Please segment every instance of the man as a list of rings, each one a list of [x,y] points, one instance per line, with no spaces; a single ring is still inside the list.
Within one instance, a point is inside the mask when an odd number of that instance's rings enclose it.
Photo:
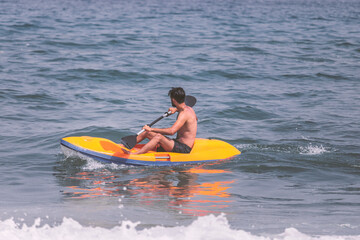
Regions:
[[[171,115],[178,111],[178,116],[176,122],[169,128],[152,128],[146,125],[142,128],[146,131],[137,136],[137,142],[140,142],[146,138],[148,138],[150,141],[146,144],[138,151],[131,154],[140,154],[145,153],[158,147],[157,151],[173,152],[186,153],[190,153],[191,150],[194,144],[195,139],[197,130],[197,117],[194,110],[190,107],[185,104],[185,91],[180,87],[176,88],[172,88],[168,94],[170,97],[173,107],[168,109],[171,111]],[[173,135],[177,133],[176,139],[171,139],[163,135]]]

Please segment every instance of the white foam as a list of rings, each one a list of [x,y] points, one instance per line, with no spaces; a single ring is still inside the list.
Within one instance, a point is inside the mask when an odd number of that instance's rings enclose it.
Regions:
[[[310,138],[305,136],[301,135],[301,138],[304,140],[310,140]]]
[[[246,150],[252,150],[254,149],[260,151],[280,152],[287,153],[298,152],[296,153],[307,155],[318,155],[329,152],[329,149],[326,148],[322,145],[314,145],[310,143],[306,146],[301,146],[297,147],[297,146],[276,145],[269,145],[247,144],[241,144],[235,145],[237,148],[243,151]]]
[[[105,163],[98,161],[95,160],[89,157],[86,157],[86,159],[83,159],[87,161],[86,165],[82,167],[82,169],[87,171],[91,171],[99,169],[101,169],[105,168],[114,170],[121,169],[122,169],[126,167],[125,165],[121,165],[113,163]]]
[[[68,148],[63,146],[61,146],[63,153],[64,154],[66,158],[64,160],[68,159],[69,158],[78,158],[86,161],[86,165],[82,167],[84,171],[89,171],[106,168],[109,169],[115,170],[125,168],[126,166],[113,163],[106,163],[98,161],[81,153]]]
[[[123,221],[120,225],[110,229],[98,227],[83,226],[76,221],[70,218],[64,218],[60,225],[52,227],[48,225],[40,226],[40,219],[35,220],[35,223],[31,226],[24,225],[20,226],[11,219],[0,221],[0,239],[13,240],[46,240],[50,239],[55,240],[74,240],[85,239],[89,240],[108,239],[137,240],[171,240],[175,239],[208,240],[301,240],[360,240],[360,235],[354,236],[311,236],[304,234],[293,228],[287,228],[282,234],[263,236],[258,236],[242,230],[238,230],[231,228],[224,214],[218,216],[210,215],[204,217],[200,217],[188,226],[168,227],[158,226],[140,230],[136,229],[140,222]]]
[[[311,155],[319,155],[324,153],[329,152],[326,148],[321,145],[314,145],[310,144],[307,146],[300,146],[299,149],[300,154]]]
[[[234,145],[237,149],[246,150],[255,148],[255,145],[253,144],[236,144]]]

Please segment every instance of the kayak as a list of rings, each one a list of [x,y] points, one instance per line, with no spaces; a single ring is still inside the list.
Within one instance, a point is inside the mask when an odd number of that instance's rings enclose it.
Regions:
[[[102,162],[131,165],[152,166],[162,166],[190,164],[210,162],[233,158],[241,153],[237,148],[223,141],[214,139],[210,139],[196,138],[193,148],[190,153],[186,154],[185,153],[163,152],[150,151],[144,154],[134,155],[130,152],[135,152],[141,148],[145,144],[138,144],[133,148],[131,150],[126,148],[123,144],[117,144],[110,140],[103,138],[84,136],[75,136],[61,139],[61,146],[65,155],[70,155],[75,152],[85,156]]]

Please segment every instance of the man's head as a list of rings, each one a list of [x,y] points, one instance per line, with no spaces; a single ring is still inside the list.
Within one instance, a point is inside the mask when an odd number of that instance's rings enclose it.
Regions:
[[[184,103],[185,99],[185,91],[180,87],[176,87],[178,88],[173,88],[169,91],[168,95],[169,95],[171,99],[175,99],[177,103],[182,104],[180,103]]]

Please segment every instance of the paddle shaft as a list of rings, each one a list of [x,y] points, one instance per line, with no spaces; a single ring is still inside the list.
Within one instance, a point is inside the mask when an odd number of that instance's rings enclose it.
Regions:
[[[187,95],[185,98],[185,104],[191,107],[193,107],[196,103],[196,98],[190,95]],[[166,112],[161,116],[148,125],[150,127],[165,117],[169,117],[167,116],[171,115],[171,111],[167,111],[169,112]],[[143,129],[137,133],[137,136],[144,132],[145,130]]]
[[[161,116],[149,124],[147,125],[150,127],[165,117],[169,116],[171,113],[171,111],[167,111],[169,112],[166,112]],[[144,129],[143,129],[137,133],[137,136],[144,132],[146,130]]]
[[[137,136],[138,136],[146,130],[143,129],[135,135],[132,135],[124,137],[121,139],[123,144],[129,149],[131,149],[136,145],[137,141]],[[195,97],[188,95],[185,98],[185,104],[188,106],[192,107],[196,104],[196,100],[197,101]],[[169,110],[170,111],[166,112],[161,116],[148,125],[150,127],[165,117],[171,115],[171,111]]]

